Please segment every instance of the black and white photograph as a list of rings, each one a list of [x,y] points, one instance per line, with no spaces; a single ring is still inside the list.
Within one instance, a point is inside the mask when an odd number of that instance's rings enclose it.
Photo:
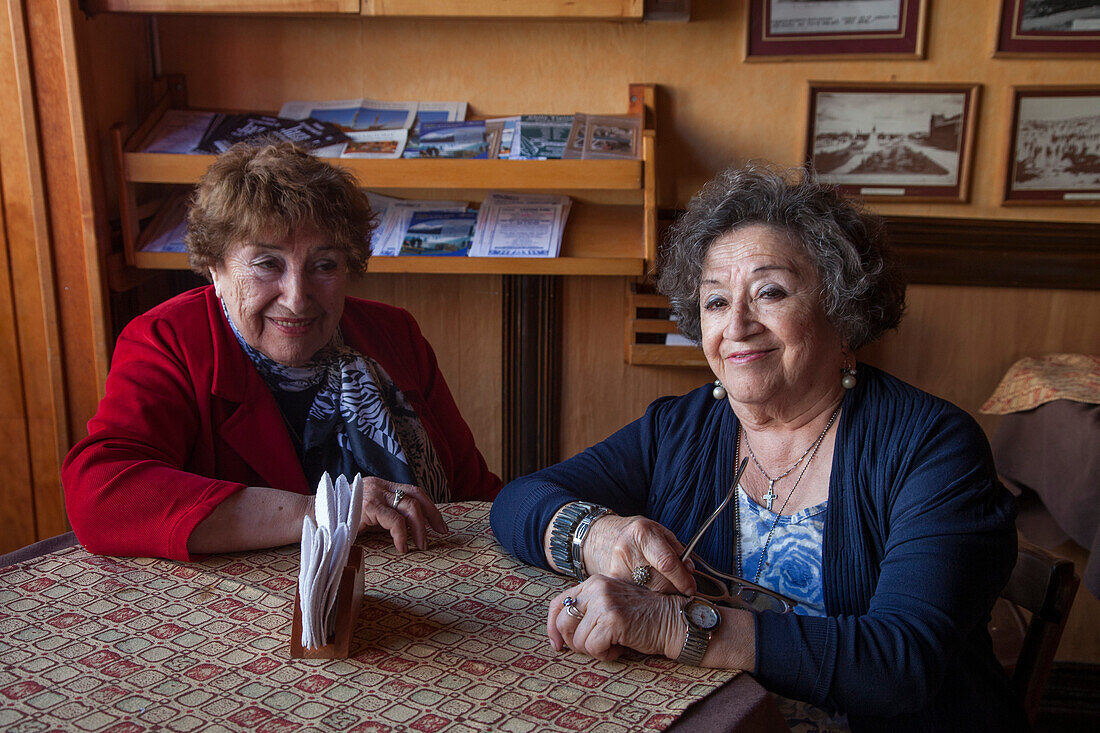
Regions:
[[[927,0],[752,0],[746,4],[747,60],[781,60],[787,58],[841,58],[854,55],[882,58],[923,58]]]
[[[902,21],[902,0],[768,0],[768,28],[770,33],[776,35],[789,35],[826,32],[839,33],[897,31]]]
[[[1100,3],[1095,0],[1016,0],[1021,7],[1020,29],[1025,32],[1046,31],[1100,31]]]
[[[1100,55],[1100,0],[1002,0],[995,56],[1090,56]]]
[[[1100,203],[1100,88],[1088,90],[1061,90],[1048,89],[1017,89],[1015,97],[1015,120],[1013,125],[1010,173],[1006,194],[1006,201],[1051,202],[1081,202]]]
[[[825,179],[863,194],[896,198],[911,196],[955,196],[962,183],[967,143],[969,109],[972,97],[970,88],[893,90],[880,88],[812,88],[809,154],[813,166]]]

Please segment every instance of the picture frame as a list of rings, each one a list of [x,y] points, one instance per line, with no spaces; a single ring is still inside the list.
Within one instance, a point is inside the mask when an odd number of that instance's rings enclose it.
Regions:
[[[1100,0],[1001,0],[994,57],[1009,57],[1040,56],[1070,58],[1100,57]]]
[[[837,185],[844,193],[878,201],[912,201],[967,202],[980,88],[978,84],[809,82],[809,96],[805,159],[822,180]]]
[[[1100,204],[1100,86],[1027,86],[1013,88],[1012,114],[1005,180],[1004,204]]]
[[[808,2],[801,0],[749,0],[745,3],[746,11],[745,61],[775,61],[790,60],[870,58],[897,58],[920,59],[925,55],[927,19],[929,0],[831,0]]]

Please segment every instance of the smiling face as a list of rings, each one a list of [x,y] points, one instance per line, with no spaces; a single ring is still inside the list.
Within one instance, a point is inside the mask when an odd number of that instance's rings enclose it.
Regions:
[[[820,303],[820,278],[808,258],[793,244],[786,231],[754,223],[734,230],[714,240],[704,262],[700,288],[701,345],[711,368],[724,385],[734,406],[747,405],[778,417],[793,417],[819,401],[832,399],[841,392],[840,375],[843,360],[841,336],[828,321]]]
[[[279,363],[289,366],[300,366],[308,362],[332,337],[342,315],[346,288],[347,262],[343,252],[333,247],[328,237],[307,224],[283,239],[261,238],[232,245],[221,262],[210,270],[216,293],[222,298],[235,325],[248,344]]]

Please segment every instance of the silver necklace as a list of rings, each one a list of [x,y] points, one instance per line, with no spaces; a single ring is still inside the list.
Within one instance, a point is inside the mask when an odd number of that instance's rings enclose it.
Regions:
[[[839,404],[832,414],[826,426],[817,439],[803,455],[795,465],[802,462],[802,459],[808,457],[794,484],[773,520],[759,557],[757,570],[752,582],[756,583],[761,575],[767,553],[780,517],[813,459],[825,436],[839,414],[841,408]],[[736,531],[736,575],[742,578],[742,544],[740,526],[739,498],[734,503],[734,520]],[[741,429],[739,424],[735,450],[734,465],[738,465],[740,457],[739,452],[740,445]],[[749,446],[746,433],[745,440],[746,446]],[[770,501],[767,509],[770,511]]]
[[[768,483],[768,492],[762,498],[765,502],[765,508],[771,512],[774,500],[779,497],[774,491],[774,485],[792,472],[820,443],[832,422],[831,419],[825,429],[815,442],[810,445],[806,450],[785,472],[774,478],[769,475],[757,459],[752,449],[747,436],[745,432],[745,442],[747,449],[754,464]]]

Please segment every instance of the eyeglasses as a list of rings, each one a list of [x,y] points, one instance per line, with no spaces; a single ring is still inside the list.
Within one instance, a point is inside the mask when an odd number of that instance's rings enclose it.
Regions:
[[[687,545],[681,558],[685,563],[689,557],[695,566],[693,574],[697,588],[697,595],[719,604],[755,611],[789,612],[797,605],[797,601],[739,577],[715,570],[693,551],[700,538],[713,523],[718,515],[732,500],[748,462],[746,457],[740,464],[727,495],[696,532]]]

